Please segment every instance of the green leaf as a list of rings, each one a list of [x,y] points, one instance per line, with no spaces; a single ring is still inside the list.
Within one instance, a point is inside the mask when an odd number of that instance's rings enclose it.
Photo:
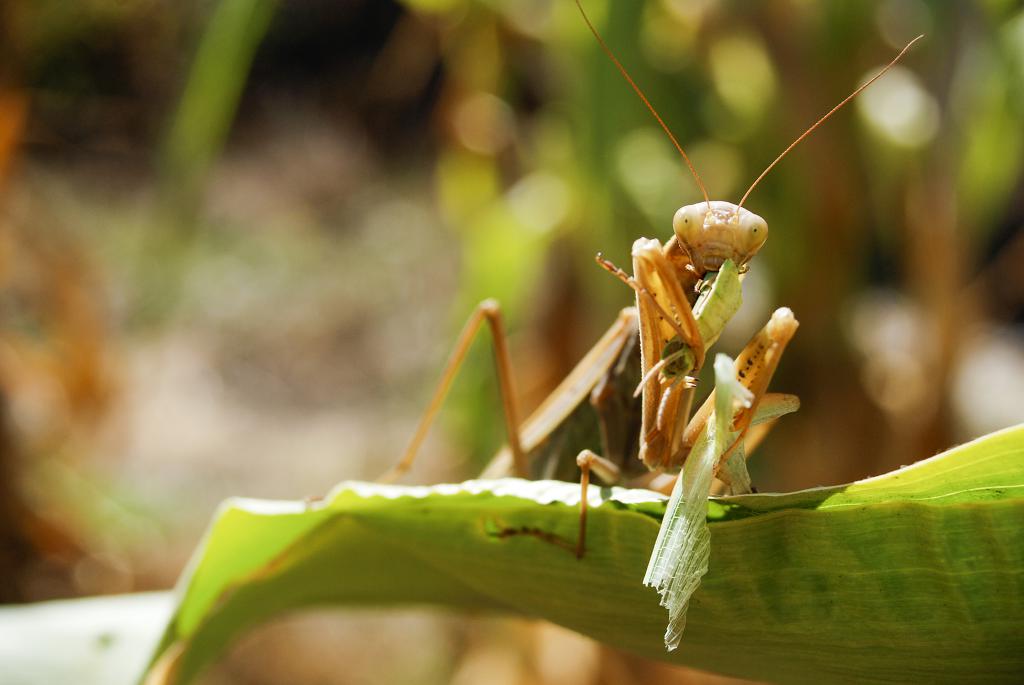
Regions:
[[[1024,616],[1024,425],[1000,432],[883,476],[847,485],[779,495],[749,495],[710,499],[707,520],[711,536],[710,568],[690,601],[686,632],[679,649],[667,653],[661,640],[666,618],[656,593],[641,583],[665,508],[664,497],[642,490],[592,488],[586,558],[574,558],[579,485],[510,479],[428,487],[397,487],[344,482],[323,503],[275,502],[235,499],[223,504],[181,585],[181,600],[155,658],[169,682],[189,682],[244,630],[281,612],[312,606],[431,604],[506,612],[545,618],[617,647],[648,657],[746,677],[786,682],[992,682],[1012,680],[1024,670],[1021,627]]]

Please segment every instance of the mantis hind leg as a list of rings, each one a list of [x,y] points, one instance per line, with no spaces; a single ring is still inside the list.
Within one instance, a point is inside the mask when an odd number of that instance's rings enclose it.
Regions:
[[[525,476],[527,469],[519,432],[519,423],[515,406],[515,394],[513,389],[510,356],[498,301],[488,299],[479,304],[469,318],[458,338],[433,395],[401,460],[379,480],[383,482],[392,482],[410,469],[421,446],[459,370],[478,331],[485,322],[491,331],[509,446],[512,456],[516,475]]]
[[[635,333],[628,332],[622,339],[622,347],[615,362],[591,391],[589,401],[597,416],[602,447],[607,457],[600,456],[588,449],[583,449],[575,459],[580,471],[581,492],[579,528],[576,551],[577,558],[582,558],[585,552],[586,526],[590,472],[594,472],[604,483],[611,485],[622,480],[623,468],[636,459],[641,416],[639,399],[633,396],[632,389],[640,370],[639,340]]]
[[[578,560],[584,556],[586,541],[586,529],[590,475],[592,470],[603,481],[609,485],[618,482],[621,477],[621,469],[611,461],[600,456],[588,449],[583,449],[576,458],[576,462],[581,472],[580,482],[581,488],[579,527],[576,550],[576,556]]]

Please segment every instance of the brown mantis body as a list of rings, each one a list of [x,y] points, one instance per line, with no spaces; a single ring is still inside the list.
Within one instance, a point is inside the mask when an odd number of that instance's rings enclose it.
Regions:
[[[704,196],[704,201],[678,209],[673,220],[674,236],[663,245],[657,240],[641,238],[632,245],[633,276],[598,256],[598,263],[635,291],[636,305],[622,310],[607,332],[533,414],[520,425],[514,406],[513,376],[499,308],[492,299],[479,305],[460,335],[434,395],[402,460],[385,478],[391,481],[409,469],[478,330],[487,322],[493,337],[509,445],[486,468],[483,477],[516,476],[581,481],[583,491],[577,556],[584,554],[587,492],[591,470],[603,481],[668,490],[675,479],[658,477],[681,467],[712,412],[713,395],[691,416],[696,380],[707,351],[739,304],[738,279],[767,238],[767,222],[741,206],[755,186],[800,141],[897,62],[915,41],[910,42],[887,66],[812,125],[766,168],[737,203],[710,200],[701,180],[682,147],[598,33],[577,1],[582,16],[601,46],[662,127],[685,160]],[[736,360],[737,376],[754,398],[748,407],[736,415],[731,429],[739,435],[725,455],[741,450],[748,454],[764,434],[749,431],[750,427],[795,410],[800,404],[794,396],[767,393],[768,384],[798,324],[789,309],[782,309],[758,332]],[[741,491],[750,484],[732,483],[725,470],[716,472],[726,488]],[[734,280],[733,295],[725,294],[729,283],[720,275],[729,272]]]

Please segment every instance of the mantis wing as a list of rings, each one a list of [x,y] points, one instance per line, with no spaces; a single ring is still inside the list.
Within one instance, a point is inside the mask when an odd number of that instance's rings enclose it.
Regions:
[[[580,440],[578,433],[595,433],[584,438],[599,440],[596,427],[588,428],[580,424],[594,420],[591,408],[586,406],[591,392],[607,374],[620,355],[629,338],[636,333],[637,317],[635,308],[627,308],[622,310],[614,323],[569,374],[520,427],[520,441],[532,471],[536,477],[556,477],[560,461],[569,461],[573,475],[566,478],[573,479],[578,475],[574,459],[579,450],[585,447],[597,448],[596,444],[577,444]],[[492,478],[504,476],[512,472],[512,457],[508,448],[503,448],[485,469],[481,478]],[[585,412],[588,416],[577,416]]]

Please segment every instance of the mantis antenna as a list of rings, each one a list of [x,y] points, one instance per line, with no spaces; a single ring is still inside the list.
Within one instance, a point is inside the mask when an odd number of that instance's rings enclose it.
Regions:
[[[668,136],[683,158],[687,166],[694,177],[710,210],[710,201],[708,193],[697,171],[681,145],[645,95],[605,42],[586,14],[580,0],[574,0],[585,22],[604,52],[614,64],[648,109]]]
[[[795,140],[780,154],[771,162],[746,191],[737,205],[737,211],[742,205],[753,190],[775,165],[780,161],[798,144],[846,104],[888,71],[898,62],[914,43],[924,37],[923,33],[910,41],[893,60],[869,80],[860,86],[853,92],[819,119]]]

